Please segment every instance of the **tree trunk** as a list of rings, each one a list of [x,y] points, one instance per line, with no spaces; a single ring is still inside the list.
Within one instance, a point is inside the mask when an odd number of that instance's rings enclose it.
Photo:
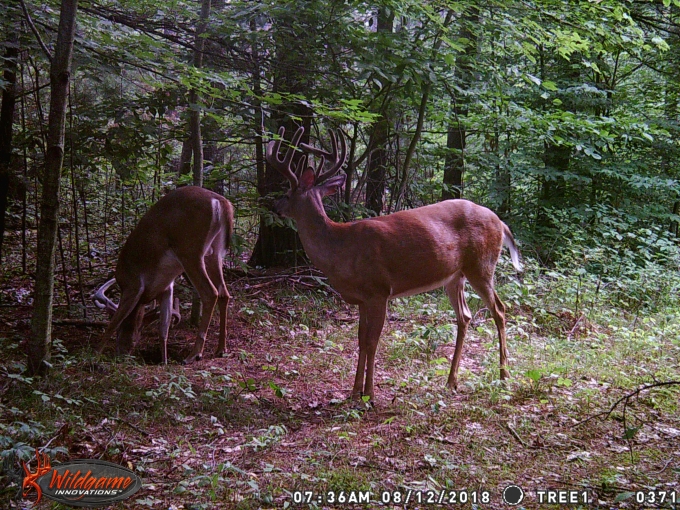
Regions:
[[[666,58],[667,62],[668,75],[666,79],[664,99],[664,108],[667,121],[672,125],[677,125],[679,119],[678,110],[678,106],[680,101],[678,87],[677,85],[680,80],[680,32],[674,31],[667,39],[670,49]],[[680,227],[678,221],[671,219],[669,225],[669,232],[676,237],[680,237]],[[674,197],[671,213],[676,216],[680,213],[680,201],[677,195]],[[675,20],[680,19],[680,7],[671,5],[670,10],[671,15]],[[668,167],[672,165],[670,158],[663,158],[662,166],[669,175],[674,172]]]
[[[381,116],[373,125],[368,148],[369,152],[366,174],[366,187],[365,204],[366,208],[374,212],[376,216],[382,213],[384,206],[384,198],[387,170],[389,162],[388,143],[391,120],[388,113],[390,100],[386,97],[380,112]],[[377,20],[377,33],[393,33],[394,13],[382,7],[378,9]]]
[[[191,164],[193,152],[193,142],[190,135],[182,143],[182,148],[179,161],[177,170],[178,174],[178,177],[189,174],[191,171]]]
[[[64,155],[64,136],[67,98],[76,22],[78,0],[62,0],[57,38],[50,72],[51,92],[50,110],[48,124],[47,150],[45,156],[45,165],[41,203],[41,219],[38,231],[36,280],[34,298],[34,310],[31,325],[32,330],[28,345],[28,370],[30,374],[40,374],[46,371],[50,357],[50,349],[55,260],[54,259],[59,217],[60,176]]]
[[[201,111],[198,104],[198,93],[196,89],[192,88],[189,94],[190,112],[190,137],[192,145],[193,161],[193,186],[203,187],[203,165],[204,160],[203,145],[201,127]],[[205,38],[201,36],[205,31],[211,8],[211,0],[202,0],[200,16],[195,33],[193,67],[199,69],[202,67]],[[199,324],[202,313],[202,302],[196,289],[194,288],[193,293],[191,313],[189,323],[195,326]]]
[[[464,183],[463,179],[465,162],[464,158],[467,132],[466,134],[465,118],[468,112],[467,98],[463,95],[452,99],[452,118],[447,131],[447,149],[444,166],[442,200],[462,198]],[[469,40],[465,50],[457,59],[455,70],[461,90],[468,90],[472,84],[474,68],[473,64],[477,49],[477,33],[472,27],[478,27],[480,15],[478,7],[470,6],[463,17],[460,32],[460,40]]]
[[[8,203],[12,149],[13,121],[16,98],[16,74],[19,44],[18,37],[19,30],[11,30],[8,36],[4,57],[5,63],[4,77],[5,83],[0,112],[0,263],[2,259],[2,251],[5,229],[5,220]]]
[[[268,224],[265,217],[261,215],[260,222],[259,235],[249,262],[250,266],[277,267],[291,267],[299,264],[298,250],[302,250],[296,231],[290,228]],[[261,197],[286,190],[289,184],[285,177],[266,163],[264,181],[258,188],[262,190]],[[303,118],[305,122],[305,132],[300,143],[309,143],[309,129],[311,121],[308,113]],[[289,138],[299,126],[289,118],[283,125]],[[294,169],[297,163],[297,156],[292,164]]]
[[[201,111],[198,104],[198,93],[196,89],[192,88],[189,93],[190,113],[190,129],[192,145],[193,159],[193,185],[198,186],[203,186],[203,147],[201,131]],[[205,31],[211,8],[211,0],[202,0],[200,16],[195,33],[193,67],[199,69],[202,67],[205,38],[201,36]]]
[[[366,189],[365,204],[366,208],[374,212],[376,216],[382,213],[384,205],[384,201],[385,183],[388,163],[388,152],[387,148],[390,122],[387,116],[383,115],[373,126],[369,144],[370,152],[367,165]]]
[[[538,239],[553,239],[559,226],[555,223],[554,219],[549,213],[549,208],[555,206],[560,208],[569,206],[565,201],[567,197],[567,183],[564,176],[570,170],[572,149],[568,146],[546,141],[544,145],[544,173],[541,179],[541,188],[536,219],[536,231]],[[581,82],[579,63],[582,57],[578,54],[573,54],[568,62],[559,58],[549,66],[546,65],[546,55],[541,50],[540,59],[540,79],[545,80],[550,75],[559,86],[566,88]],[[563,95],[561,108],[567,111],[574,112],[584,109],[571,97]],[[552,253],[547,249],[548,243],[540,243],[538,253],[543,262],[548,263],[552,260]],[[595,197],[594,192],[591,197]]]
[[[274,36],[276,48],[273,93],[298,94],[308,94],[312,86],[309,70],[313,57],[305,48],[303,39],[305,35],[298,34],[294,27],[293,19],[282,18],[275,23]],[[299,262],[298,251],[302,249],[296,231],[290,228],[273,225],[267,221],[268,214],[260,215],[259,234],[248,264],[252,266],[273,267],[292,267]],[[293,117],[301,118],[305,131],[301,143],[308,142],[311,123],[311,109],[299,101],[283,103],[272,116],[274,131],[282,125],[286,130],[286,137],[289,139],[301,123],[293,121]],[[285,192],[288,188],[288,181],[267,163],[264,168],[264,174],[260,175],[261,168],[258,168],[258,194],[268,208],[270,200],[265,197],[272,194]],[[255,62],[253,73],[254,86],[259,84],[259,71]],[[297,155],[293,163],[297,165]],[[311,38],[313,34],[305,34]]]
[[[556,226],[553,220],[547,213],[547,208],[553,205],[561,205],[564,201],[566,190],[566,183],[563,176],[569,169],[571,152],[571,148],[564,146],[560,146],[546,141],[544,152],[544,162],[547,175],[542,178],[541,183],[541,191],[539,205],[539,211],[537,217],[537,227],[540,229],[548,229],[553,230]],[[543,254],[545,258],[549,254]]]

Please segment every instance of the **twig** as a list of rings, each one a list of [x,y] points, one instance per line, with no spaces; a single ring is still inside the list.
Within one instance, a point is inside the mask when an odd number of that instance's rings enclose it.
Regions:
[[[431,439],[440,442],[444,444],[455,445],[457,445],[457,443],[451,440],[444,437],[440,437],[432,436],[428,436],[430,440]]]
[[[149,437],[151,434],[133,424],[126,420],[121,418],[111,418],[112,421],[117,421],[126,425],[146,437]]]
[[[66,325],[75,326],[90,327],[88,326],[97,327],[106,327],[109,323],[105,321],[87,320],[81,319],[53,319],[52,324],[55,325]]]
[[[40,449],[41,452],[44,452],[53,441],[60,435],[61,431],[61,429],[60,429],[57,434],[53,437],[42,447]]]
[[[666,470],[670,464],[671,464],[672,460],[668,460],[662,469],[658,471],[651,472],[648,474],[652,475],[656,475],[660,474]]]
[[[622,401],[626,401],[645,390],[650,389],[655,387],[659,387],[675,385],[680,385],[680,381],[671,381],[661,382],[643,386],[639,388],[631,393],[622,397],[613,404],[607,414],[607,419],[615,409]]]
[[[251,290],[261,288],[285,280],[285,277],[277,277],[270,280],[256,285],[252,285],[247,287],[247,290]]]
[[[38,42],[45,54],[51,65],[52,62],[52,56],[49,50],[43,41],[33,22],[31,17],[28,11],[24,0],[19,0],[25,17],[28,25],[36,38]]]
[[[522,446],[527,447],[527,445],[509,423],[504,424],[506,428],[511,434]]]
[[[680,381],[671,380],[671,381],[661,382],[643,386],[639,388],[631,393],[624,396],[619,399],[612,405],[608,411],[603,411],[587,418],[586,419],[576,423],[573,427],[577,427],[586,423],[593,419],[605,415],[607,419],[621,402],[626,401],[645,390],[657,387],[676,385],[680,385]]]
[[[579,323],[583,318],[584,320],[584,315],[581,315],[576,321],[573,327],[567,336],[567,339],[571,339],[573,336],[574,332],[576,329]]]

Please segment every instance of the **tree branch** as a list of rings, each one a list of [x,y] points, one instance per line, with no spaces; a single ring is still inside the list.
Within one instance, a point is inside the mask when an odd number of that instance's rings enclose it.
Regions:
[[[34,24],[25,4],[24,0],[20,0],[20,2],[26,21],[46,56],[51,65],[52,61],[52,56],[49,50],[43,41],[41,37]]]

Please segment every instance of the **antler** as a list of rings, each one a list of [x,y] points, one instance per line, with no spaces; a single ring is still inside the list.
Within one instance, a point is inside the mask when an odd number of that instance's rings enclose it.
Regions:
[[[101,309],[105,309],[111,316],[115,313],[119,306],[109,298],[105,294],[108,290],[116,281],[115,278],[109,280],[98,289],[93,297],[94,305]],[[172,316],[174,321],[173,325],[177,325],[181,321],[180,304],[178,297],[173,299]],[[159,318],[160,314],[160,309],[157,307],[154,308],[145,312],[144,319],[145,323],[149,323]]]
[[[317,168],[316,184],[321,183],[336,174],[342,167],[345,163],[347,155],[345,138],[341,131],[338,130],[338,135],[340,139],[340,144],[341,154],[338,154],[338,143],[335,132],[331,131],[331,141],[332,149],[330,152],[304,143],[299,146],[305,151],[321,157],[321,161]],[[331,168],[322,174],[318,174],[323,167],[326,158],[333,162]]]
[[[144,325],[147,325],[160,318],[160,308],[157,304],[156,300],[152,309],[146,311],[144,315]],[[180,303],[180,299],[174,296],[172,311],[171,310],[172,321],[171,326],[177,326],[181,322]]]
[[[290,145],[283,159],[279,159],[280,146],[285,134],[285,128],[281,127],[278,132],[280,138],[269,142],[266,147],[266,161],[275,169],[285,176],[290,182],[292,189],[296,189],[298,185],[298,178],[291,169],[292,160],[295,153],[295,148],[298,144],[304,132],[304,127],[298,128],[291,140]]]
[[[101,309],[105,309],[111,316],[115,313],[118,307],[112,300],[105,295],[106,291],[116,282],[115,278],[111,279],[102,285],[97,291],[93,297],[93,300],[96,306]]]

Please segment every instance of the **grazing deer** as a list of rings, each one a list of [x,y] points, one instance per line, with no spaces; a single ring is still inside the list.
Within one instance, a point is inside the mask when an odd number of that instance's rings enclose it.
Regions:
[[[330,283],[348,303],[359,305],[359,359],[351,397],[374,396],[373,374],[376,350],[385,319],[388,300],[444,287],[457,316],[457,340],[447,386],[457,390],[457,378],[464,340],[471,317],[463,292],[467,279],[490,310],[498,331],[500,347],[500,379],[508,378],[505,321],[505,308],[494,289],[494,272],[503,244],[509,248],[513,265],[520,271],[519,253],[509,228],[490,210],[466,200],[450,200],[414,209],[348,223],[337,223],[329,219],[323,207],[323,198],[336,192],[345,182],[345,174],[337,175],[346,160],[346,144],[341,132],[339,147],[335,134],[331,136],[332,151],[328,152],[305,144],[300,145],[302,150],[321,158],[316,170],[306,165],[307,155],[300,158],[296,173],[291,169],[293,156],[304,130],[301,126],[292,138],[291,146],[282,160],[278,154],[285,129],[279,129],[279,139],[267,143],[266,161],[290,181],[290,191],[273,205],[275,213],[295,220],[303,247],[313,263],[326,274]],[[331,161],[330,168],[322,173],[326,157]]]
[[[146,304],[156,300],[160,302],[160,336],[163,342],[163,363],[167,363],[167,339],[172,315],[174,280],[184,272],[198,292],[203,306],[203,314],[200,321],[198,337],[191,353],[183,362],[188,363],[201,359],[206,335],[216,302],[220,313],[219,341],[216,355],[221,356],[225,352],[227,308],[230,297],[223,277],[222,263],[232,237],[234,212],[231,203],[221,195],[199,187],[187,186],[171,191],[150,208],[129,236],[120,253],[114,278],[121,290],[120,306],[114,303],[104,294],[114,281],[107,281],[94,295],[95,304],[113,315],[104,337],[108,338],[117,331],[116,355],[129,353],[139,338]]]

